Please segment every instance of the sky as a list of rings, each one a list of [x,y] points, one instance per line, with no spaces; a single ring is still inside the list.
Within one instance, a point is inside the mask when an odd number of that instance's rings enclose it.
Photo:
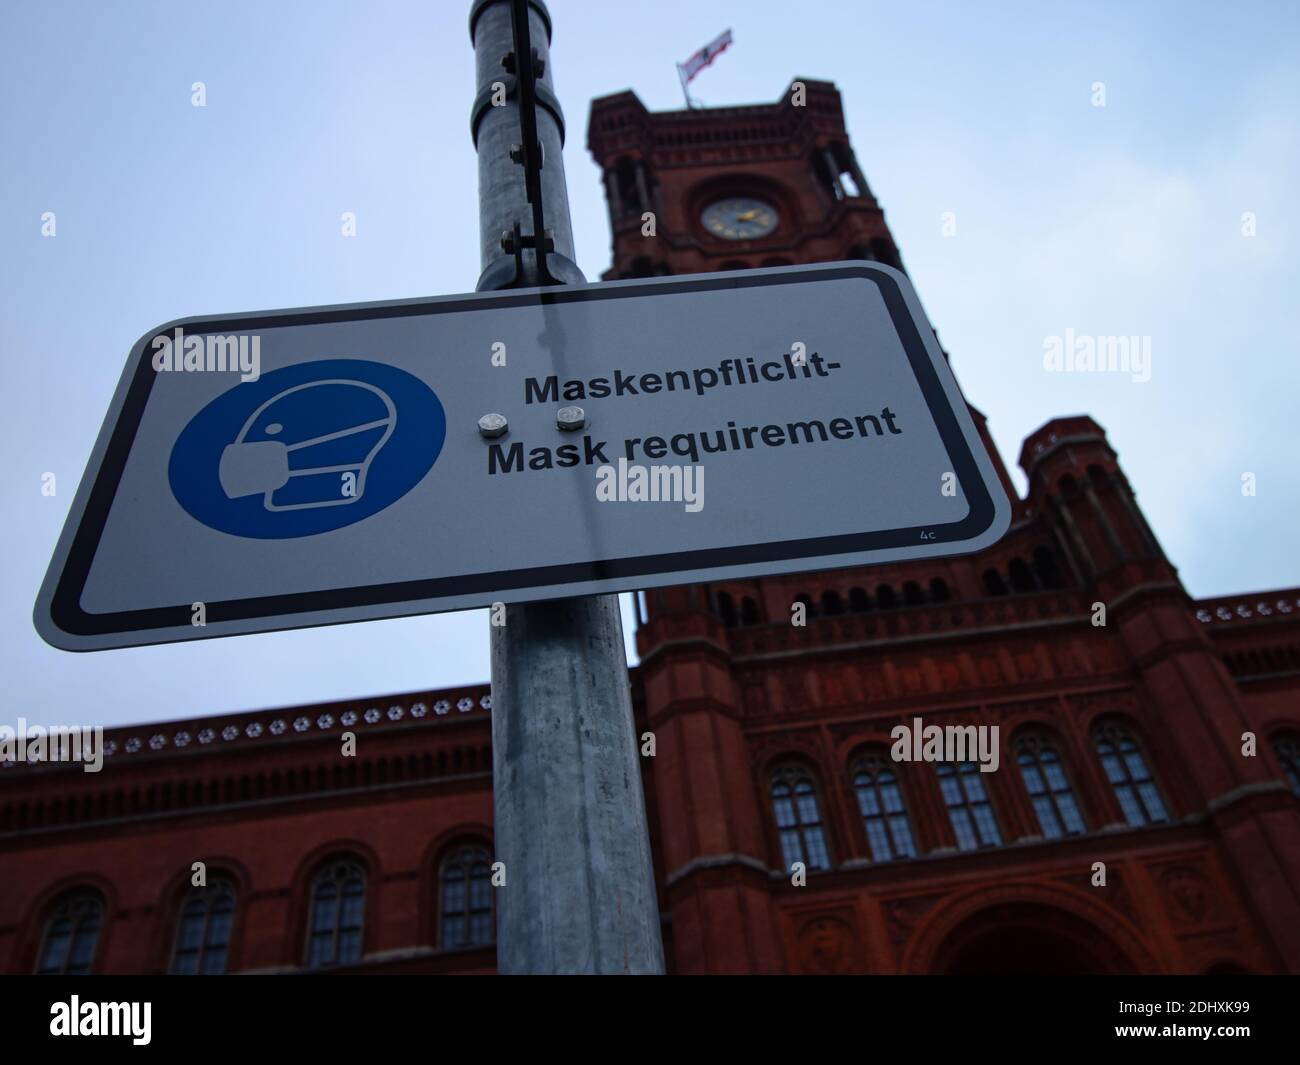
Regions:
[[[584,146],[589,100],[631,88],[652,111],[683,106],[674,64],[731,27],[735,44],[691,85],[705,106],[774,102],[796,76],[832,80],[841,90],[855,151],[968,398],[988,415],[997,447],[1024,490],[1015,462],[1022,439],[1053,416],[1088,412],[1104,427],[1154,529],[1194,597],[1299,586],[1297,412],[1300,311],[1295,194],[1300,178],[1300,6],[1292,2],[874,3],[867,0],[658,0],[654,5],[553,0],[552,71],[569,127],[565,156],[579,266],[593,279],[609,266],[610,238],[599,174]],[[0,723],[125,724],[482,682],[489,678],[487,614],[478,611],[77,655],[46,647],[30,621],[34,598],[131,345],[152,325],[190,315],[470,292],[478,276],[476,167],[467,121],[475,87],[466,0],[190,3],[6,2],[0,17],[0,359],[3,522],[0,526]],[[1068,335],[1149,337],[1150,375],[1048,372],[1045,345]],[[356,213],[356,237],[340,235],[342,212]],[[191,106],[196,81],[206,85],[206,107]],[[55,236],[41,234],[44,213],[55,213]],[[44,474],[55,473],[55,495],[41,494]]]

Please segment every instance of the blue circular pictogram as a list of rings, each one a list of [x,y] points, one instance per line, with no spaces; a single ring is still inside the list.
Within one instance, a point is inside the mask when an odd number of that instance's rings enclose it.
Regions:
[[[447,418],[435,393],[422,381],[403,370],[377,362],[337,359],[299,364],[270,372],[253,381],[240,383],[205,406],[181,432],[171,452],[167,476],[174,497],[190,515],[208,527],[234,535],[262,539],[282,539],[315,535],[354,524],[390,506],[417,485],[435,464],[445,440]]]

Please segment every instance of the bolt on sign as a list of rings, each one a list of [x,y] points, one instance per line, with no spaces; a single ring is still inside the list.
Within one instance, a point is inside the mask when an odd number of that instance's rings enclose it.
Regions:
[[[58,648],[90,650],[410,615],[522,601],[943,556],[981,549],[999,539],[1009,526],[1010,505],[911,285],[901,273],[875,263],[857,262],[184,319],[148,332],[133,348],[37,600],[34,622],[43,637]]]

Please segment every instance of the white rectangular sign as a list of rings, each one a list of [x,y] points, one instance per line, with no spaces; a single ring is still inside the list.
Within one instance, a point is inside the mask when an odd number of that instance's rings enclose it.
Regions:
[[[187,319],[153,329],[134,346],[39,595],[34,619],[42,637],[59,648],[91,650],[479,607],[491,604],[949,555],[984,548],[1007,531],[1011,508],[910,284],[903,274],[875,263],[853,262]],[[485,437],[478,422],[489,413],[505,418],[504,434]]]

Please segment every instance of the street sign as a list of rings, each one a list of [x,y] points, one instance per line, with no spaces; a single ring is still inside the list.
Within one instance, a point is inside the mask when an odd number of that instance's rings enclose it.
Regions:
[[[445,611],[484,605],[951,555],[980,549],[1002,537],[1011,508],[911,285],[901,273],[872,262],[817,265],[186,319],[151,330],[133,348],[36,603],[35,624],[48,643],[70,650],[91,650]]]

